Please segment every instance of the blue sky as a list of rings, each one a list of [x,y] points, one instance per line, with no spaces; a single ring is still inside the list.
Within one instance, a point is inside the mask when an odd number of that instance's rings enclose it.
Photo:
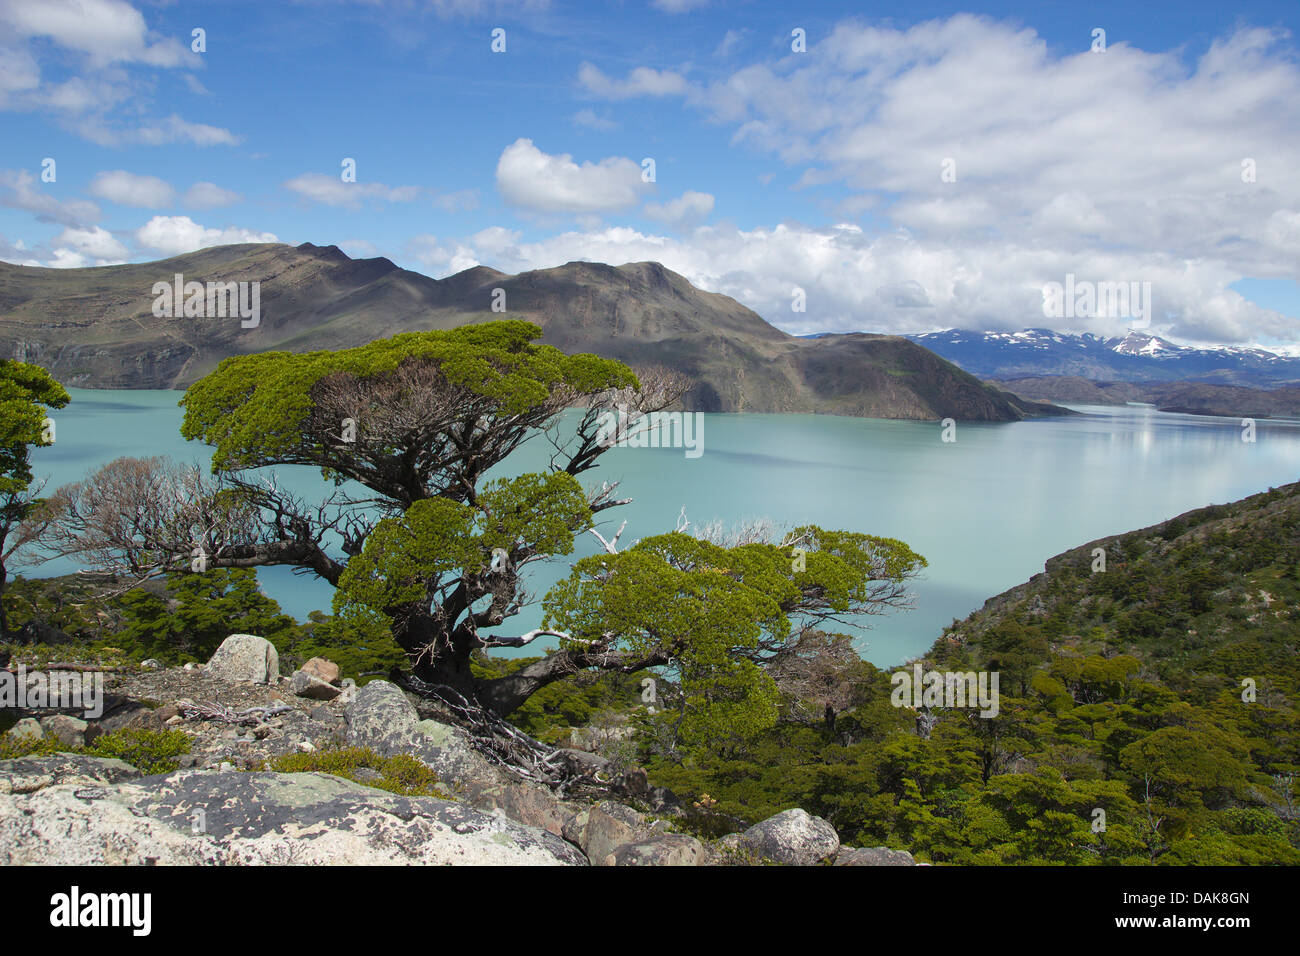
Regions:
[[[119,0],[0,0],[0,260],[71,268],[151,260],[229,241],[337,244],[354,257],[379,255],[438,278],[480,262],[511,272],[585,259],[618,263],[656,258],[702,287],[732,295],[788,331],[1043,327],[1117,335],[1133,323],[1122,316],[1053,321],[1041,314],[1042,284],[1063,279],[1152,282],[1154,330],[1182,342],[1300,346],[1300,75],[1296,3],[1048,3],[918,4],[691,2],[299,2],[154,3]],[[345,158],[356,160],[356,183],[340,178]],[[493,29],[505,30],[505,52],[492,52]],[[792,30],[804,30],[806,50],[792,50]],[[193,29],[205,30],[205,51],[193,51]],[[54,182],[41,179],[44,159],[55,160]],[[807,310],[794,311],[794,289],[804,290]],[[1094,28],[1105,29],[1105,50],[1094,50]],[[644,180],[644,159],[654,159],[654,182]]]

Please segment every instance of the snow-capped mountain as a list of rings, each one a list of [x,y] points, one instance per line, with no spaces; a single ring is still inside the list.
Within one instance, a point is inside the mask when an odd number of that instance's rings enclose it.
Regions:
[[[1132,331],[1121,337],[1102,338],[1086,333],[1078,335],[1042,329],[1029,329],[1013,332],[983,332],[951,330],[906,336],[971,373],[984,378],[1004,379],[1041,376],[1072,375],[1098,381],[1154,382],[1167,381],[1196,381],[1264,388],[1300,383],[1300,357],[1247,347],[1201,348],[1182,346],[1146,332]]]

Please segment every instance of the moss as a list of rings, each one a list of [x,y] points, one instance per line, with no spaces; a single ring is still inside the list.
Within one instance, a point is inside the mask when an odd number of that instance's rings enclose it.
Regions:
[[[179,757],[189,752],[191,744],[190,737],[181,730],[154,731],[137,728],[128,728],[99,737],[83,751],[89,755],[121,759],[147,774],[169,773],[179,768]]]
[[[451,799],[437,787],[437,777],[428,767],[413,757],[403,754],[385,757],[368,748],[350,747],[340,749],[283,755],[269,761],[269,769],[282,773],[322,772],[342,777],[366,786],[406,796],[431,796],[443,799]]]

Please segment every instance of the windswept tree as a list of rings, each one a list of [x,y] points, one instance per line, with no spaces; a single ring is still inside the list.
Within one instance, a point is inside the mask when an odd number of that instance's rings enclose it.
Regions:
[[[47,423],[48,410],[64,407],[70,400],[67,391],[40,366],[11,360],[0,360],[0,638],[9,633],[3,598],[11,564],[20,551],[38,541],[48,530],[53,513],[40,496],[44,482],[34,482],[30,459],[30,448],[51,444],[52,434]]]
[[[521,321],[501,321],[443,331],[411,333],[338,352],[268,353],[230,358],[185,393],[183,435],[212,444],[212,477],[122,460],[61,494],[66,545],[93,554],[97,567],[145,576],[168,568],[290,565],[336,586],[333,609],[341,626],[363,634],[391,636],[409,657],[408,687],[454,692],[496,716],[510,713],[542,686],[583,669],[633,671],[662,666],[676,670],[693,714],[706,723],[739,719],[761,727],[775,718],[775,692],[760,665],[804,627],[906,604],[906,583],[925,563],[900,541],[806,527],[777,540],[724,545],[677,532],[647,538],[624,550],[602,536],[605,552],[580,560],[543,601],[546,629],[511,635],[499,632],[528,599],[520,574],[531,562],[568,553],[604,512],[626,503],[611,483],[585,487],[580,480],[610,447],[610,417],[619,407],[658,413],[679,399],[688,383],[662,370],[638,375],[619,362],[537,344],[540,328]],[[471,664],[476,653],[526,645],[544,634],[558,637],[558,650],[503,676],[480,677]],[[314,465],[334,487],[331,496],[311,507],[258,469],[286,465]],[[530,439],[547,442],[544,469],[510,477],[512,456]]]

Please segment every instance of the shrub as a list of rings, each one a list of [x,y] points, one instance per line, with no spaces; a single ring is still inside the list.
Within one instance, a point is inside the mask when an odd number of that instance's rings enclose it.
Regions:
[[[179,768],[179,757],[189,752],[191,744],[191,738],[181,730],[154,731],[137,728],[128,728],[98,737],[84,752],[90,755],[120,759],[147,774],[169,773]]]

